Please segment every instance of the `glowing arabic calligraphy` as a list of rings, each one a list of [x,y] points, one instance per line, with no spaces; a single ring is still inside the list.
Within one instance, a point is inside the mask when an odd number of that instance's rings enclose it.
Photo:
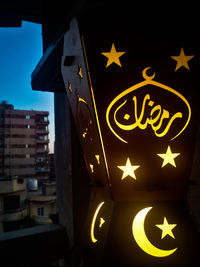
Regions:
[[[136,95],[132,98],[134,105],[134,123],[130,124],[124,124],[120,123],[117,119],[117,114],[120,109],[127,103],[127,99],[116,108],[114,112],[113,118],[115,123],[119,128],[123,130],[128,131],[132,130],[138,127],[142,130],[146,129],[148,125],[150,125],[154,133],[157,137],[161,137],[165,136],[168,132],[174,120],[184,117],[183,116],[182,112],[177,112],[171,116],[169,112],[165,109],[162,109],[161,105],[154,106],[154,101],[151,100],[150,94],[146,94],[143,100],[142,106],[140,112],[138,112],[138,101]],[[151,76],[147,76],[146,72],[149,68],[144,69],[142,74],[145,80],[129,88],[118,95],[109,105],[106,112],[106,120],[108,125],[110,129],[117,138],[123,142],[127,143],[127,141],[120,137],[116,132],[111,125],[110,120],[110,112],[115,103],[128,94],[146,85],[153,85],[168,91],[172,93],[178,97],[186,104],[188,111],[188,117],[185,124],[182,128],[171,140],[175,139],[177,137],[184,131],[188,124],[190,120],[191,116],[191,109],[189,104],[185,97],[175,90],[165,85],[155,81],[152,79],[155,77],[155,73]],[[150,112],[150,116],[146,118],[145,123],[144,120],[145,108],[148,106],[152,107]],[[163,130],[163,121],[169,120],[165,126]],[[127,120],[129,117],[128,113],[123,117]],[[159,132],[160,128],[163,131]]]

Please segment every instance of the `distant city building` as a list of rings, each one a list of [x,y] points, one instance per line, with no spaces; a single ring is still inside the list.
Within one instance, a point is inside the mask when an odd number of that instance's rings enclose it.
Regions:
[[[9,104],[5,101],[0,103],[0,179],[29,178],[38,180],[38,185],[49,179],[49,163],[48,154],[49,150],[48,145],[49,141],[48,136],[48,129],[49,121],[48,119],[49,111],[21,110],[16,110],[13,105]]]

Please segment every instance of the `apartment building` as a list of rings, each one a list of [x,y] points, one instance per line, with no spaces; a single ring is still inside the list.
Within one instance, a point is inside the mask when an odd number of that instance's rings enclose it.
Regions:
[[[48,118],[49,112],[45,111],[25,110],[16,110],[13,105],[9,104],[5,101],[0,103],[0,179],[6,180],[8,179],[27,178],[38,179],[39,184],[47,180],[49,172],[48,153],[48,145],[49,141],[48,136],[48,128],[49,122]]]

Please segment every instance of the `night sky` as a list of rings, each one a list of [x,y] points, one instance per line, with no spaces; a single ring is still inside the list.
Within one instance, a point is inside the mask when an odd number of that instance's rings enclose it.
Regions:
[[[42,56],[42,28],[40,24],[28,22],[22,22],[22,26],[18,28],[0,28],[0,101],[5,100],[9,103],[14,105],[14,109],[37,110],[42,110],[49,111],[50,115],[49,117],[50,123],[49,127],[50,133],[50,152],[53,152],[54,134],[54,112],[53,93],[33,91],[31,87],[31,74]]]

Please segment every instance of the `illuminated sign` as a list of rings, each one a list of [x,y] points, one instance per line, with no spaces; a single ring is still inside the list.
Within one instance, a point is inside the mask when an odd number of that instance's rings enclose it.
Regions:
[[[131,131],[138,127],[142,130],[144,130],[150,125],[154,133],[158,137],[162,137],[166,135],[170,129],[175,120],[183,118],[183,114],[179,111],[172,115],[170,115],[170,112],[162,107],[163,106],[159,104],[155,105],[154,101],[152,101],[150,94],[146,94],[143,99],[141,107],[141,110],[138,114],[138,103],[137,96],[134,95],[132,99],[133,103],[132,109],[127,111],[127,113],[122,116],[125,123],[120,123],[117,119],[118,113],[125,106],[128,100],[127,99],[129,94],[147,85],[153,85],[161,89],[169,91],[184,102],[187,108],[188,112],[187,117],[183,126],[176,135],[170,140],[172,140],[179,136],[187,127],[191,117],[191,109],[189,104],[185,97],[175,90],[163,84],[157,82],[153,80],[155,74],[151,76],[147,76],[146,72],[150,67],[143,69],[143,76],[146,80],[129,88],[118,95],[109,105],[107,109],[106,116],[107,123],[110,129],[117,138],[123,142],[128,143],[128,142],[120,137],[116,132],[111,125],[110,120],[110,114],[111,110],[116,103],[119,102],[119,105],[117,105],[113,113],[113,119],[116,126],[125,131]],[[135,122],[127,125],[127,121],[131,120],[130,112],[134,114],[131,116],[135,118],[131,119]],[[152,108],[146,112],[147,106]]]
[[[151,33],[147,34],[132,34],[132,25],[126,24],[124,28],[114,27],[118,20],[112,19],[94,29],[90,22],[85,29],[82,23],[80,31],[77,20],[73,18],[68,31],[64,37],[64,45],[61,69],[66,91],[71,107],[72,113],[79,135],[90,180],[91,192],[91,198],[87,224],[84,230],[91,254],[103,266],[129,266],[136,265],[161,266],[185,262],[189,263],[191,256],[195,258],[198,246],[192,243],[199,244],[196,229],[193,225],[183,203],[187,190],[193,158],[196,125],[198,80],[198,72],[200,63],[196,60],[198,53],[198,45],[183,38],[174,39],[174,35],[155,36]],[[69,56],[73,56],[73,61],[71,65],[65,65],[65,58]],[[191,249],[187,250],[190,242]],[[125,24],[123,20],[119,23]]]
[[[97,260],[104,266],[110,262],[119,266],[128,266],[134,263],[137,266],[141,265],[145,266],[147,262],[149,266],[163,266],[166,264],[173,265],[173,263],[180,264],[188,264],[191,260],[190,255],[199,261],[197,255],[199,240],[198,231],[194,226],[187,208],[179,201],[173,201],[151,202],[151,207],[146,203],[123,202],[117,203],[113,206],[108,207],[108,202],[99,200],[94,207],[89,219],[89,225],[90,233],[89,242],[93,248],[92,253],[98,257],[98,252],[103,243],[104,248],[101,252],[101,258]],[[105,232],[105,227],[109,227],[109,230]],[[107,208],[107,214],[104,213]]]
[[[97,217],[98,214],[101,208],[104,203],[105,202],[101,202],[98,206],[95,212],[92,220],[91,227],[90,236],[93,243],[96,243],[98,240],[95,238],[94,233],[94,229]],[[100,220],[99,227],[101,228],[103,223],[105,222],[103,218],[100,218]]]
[[[133,40],[130,35],[122,31],[109,31],[109,38],[106,38],[108,30],[98,32],[98,38],[94,38],[94,33],[87,32],[81,35],[76,19],[71,21],[70,30],[65,34],[64,43],[62,73],[72,111],[79,134],[84,153],[87,168],[90,175],[92,184],[102,186],[102,193],[106,187],[107,196],[112,196],[116,200],[151,200],[184,199],[192,164],[196,124],[196,108],[197,100],[196,96],[198,75],[198,68],[196,59],[198,52],[193,43],[173,42],[173,36],[168,36],[168,40],[137,36]],[[65,56],[73,56],[74,60],[70,66],[64,66]],[[70,40],[76,40],[75,44]]]
[[[135,217],[133,221],[132,228],[133,235],[135,239],[135,240],[141,249],[146,253],[152,256],[159,257],[164,257],[168,256],[172,254],[176,251],[177,248],[170,250],[162,250],[156,247],[151,243],[147,237],[145,232],[144,225],[145,218],[147,214],[152,207],[147,207],[149,208],[142,209]],[[172,229],[177,225],[175,224],[171,224],[173,225],[168,224],[168,223],[165,217],[164,219],[164,223],[161,225],[155,225],[158,227],[162,230],[162,238],[163,238],[167,235],[169,235],[174,238],[174,236],[172,232]]]

